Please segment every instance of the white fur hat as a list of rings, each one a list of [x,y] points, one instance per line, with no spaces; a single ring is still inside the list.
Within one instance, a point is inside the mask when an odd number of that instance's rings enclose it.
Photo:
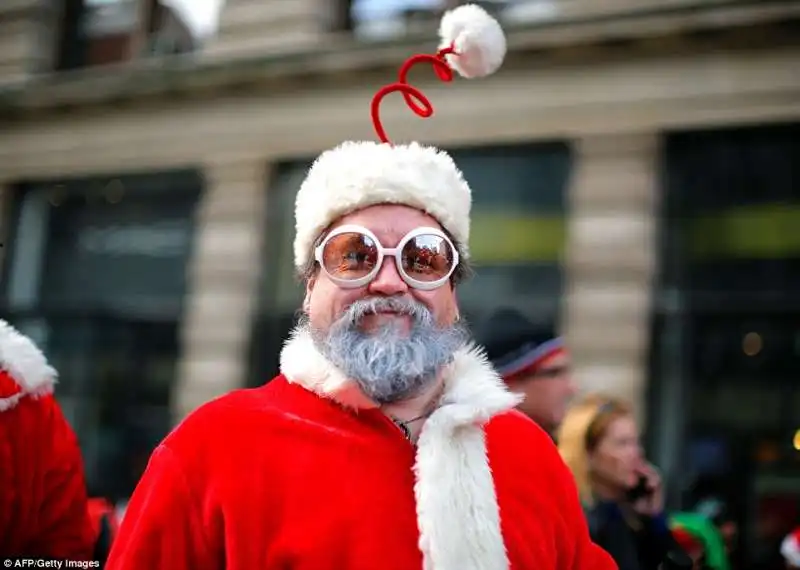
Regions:
[[[296,235],[294,245],[295,266],[304,268],[311,258],[313,247],[321,232],[341,216],[376,204],[403,204],[422,210],[438,220],[442,227],[452,235],[462,255],[467,258],[470,226],[471,189],[451,157],[444,151],[417,143],[391,145],[379,119],[379,105],[385,95],[397,91],[402,93],[408,106],[419,116],[426,118],[433,114],[433,108],[429,100],[416,88],[407,83],[406,74],[413,65],[424,61],[432,64],[441,81],[452,81],[454,69],[464,78],[488,76],[500,67],[506,52],[506,40],[499,23],[477,5],[463,5],[445,14],[440,26],[441,45],[436,55],[415,55],[408,59],[401,69],[398,82],[383,87],[372,101],[372,120],[381,142],[363,141],[349,141],[322,153],[313,164],[297,194],[295,209]]]

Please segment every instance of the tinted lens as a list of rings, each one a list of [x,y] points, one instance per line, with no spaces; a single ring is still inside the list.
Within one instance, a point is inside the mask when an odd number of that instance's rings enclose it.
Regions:
[[[413,279],[424,282],[433,282],[445,277],[450,273],[454,258],[454,252],[448,241],[442,237],[434,234],[422,234],[410,239],[404,246],[402,252],[402,260],[403,268],[407,275]]]
[[[325,271],[336,278],[346,280],[355,280],[363,277],[370,273],[375,267],[378,259],[378,252],[375,242],[369,237],[363,234],[355,232],[348,232],[334,236],[326,242],[322,254],[322,261]]]

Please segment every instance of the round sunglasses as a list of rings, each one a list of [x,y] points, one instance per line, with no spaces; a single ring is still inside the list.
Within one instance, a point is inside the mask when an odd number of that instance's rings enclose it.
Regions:
[[[459,263],[458,251],[448,237],[439,229],[428,227],[419,227],[406,234],[394,248],[384,248],[375,235],[366,228],[355,225],[344,225],[336,228],[329,233],[315,250],[315,259],[331,280],[342,288],[357,288],[367,285],[376,277],[382,266],[385,256],[393,256],[397,270],[404,282],[413,288],[421,290],[433,290],[446,283]]]

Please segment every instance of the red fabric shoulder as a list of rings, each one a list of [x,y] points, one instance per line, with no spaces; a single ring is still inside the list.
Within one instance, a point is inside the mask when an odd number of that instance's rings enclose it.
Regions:
[[[529,417],[517,410],[514,409],[493,417],[487,425],[487,433],[496,438],[501,442],[511,446],[528,445],[532,443],[546,446],[555,450],[555,444],[548,433]],[[524,440],[524,444],[519,440]]]

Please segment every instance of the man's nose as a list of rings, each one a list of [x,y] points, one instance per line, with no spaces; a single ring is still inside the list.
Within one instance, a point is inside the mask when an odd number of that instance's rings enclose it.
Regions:
[[[368,287],[369,293],[388,296],[402,294],[406,293],[409,288],[399,273],[394,258],[388,256],[384,258],[381,268]]]

